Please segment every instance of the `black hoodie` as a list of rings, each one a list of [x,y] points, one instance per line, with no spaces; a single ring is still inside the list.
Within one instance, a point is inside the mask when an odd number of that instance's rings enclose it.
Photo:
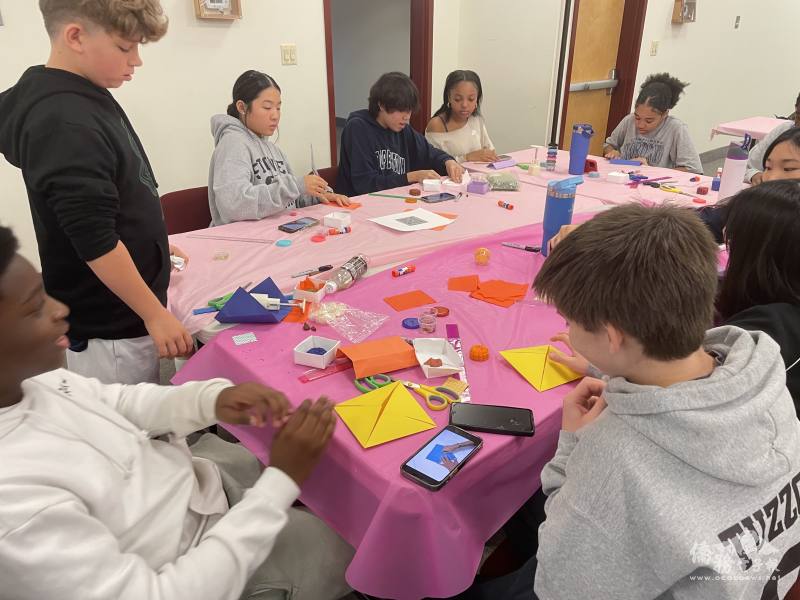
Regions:
[[[764,331],[778,343],[786,368],[786,385],[794,401],[798,416],[800,416],[800,306],[786,303],[773,303],[769,304],[754,306],[740,312],[725,321],[725,325],[733,325],[751,331]]]
[[[382,126],[365,109],[351,113],[342,133],[341,150],[336,191],[347,196],[353,196],[408,185],[407,173],[418,170],[434,170],[442,175],[446,174],[445,162],[454,158],[448,154],[432,146],[426,139],[409,125],[398,133]]]
[[[0,94],[0,151],[10,163],[22,170],[37,238],[45,288],[50,295],[70,306],[70,338],[74,340],[131,338],[148,335],[141,318],[97,278],[87,263],[112,251],[120,240],[126,246],[142,278],[165,306],[170,269],[168,241],[155,179],[145,152],[124,111],[108,91],[75,74],[61,70],[36,66],[28,69],[15,86]]]

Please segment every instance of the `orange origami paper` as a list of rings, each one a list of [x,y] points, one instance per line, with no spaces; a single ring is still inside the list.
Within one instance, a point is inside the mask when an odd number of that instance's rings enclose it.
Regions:
[[[336,355],[347,357],[352,361],[356,377],[361,378],[377,374],[390,372],[418,365],[414,348],[397,335],[353,345],[341,347]]]
[[[527,293],[528,289],[528,285],[503,281],[504,280],[489,280],[491,281],[481,282],[476,290],[471,293],[471,297],[486,302],[507,308],[511,306],[516,302],[523,299]]]
[[[361,207],[362,205],[361,203],[357,202],[352,202],[348,205],[339,207],[340,208],[350,210],[354,210]]]
[[[448,290],[466,292],[474,292],[478,287],[480,282],[478,275],[466,275],[468,276],[453,277],[448,279]]]
[[[437,301],[424,292],[419,290],[415,290],[406,293],[384,298],[385,302],[398,312],[434,303]]]

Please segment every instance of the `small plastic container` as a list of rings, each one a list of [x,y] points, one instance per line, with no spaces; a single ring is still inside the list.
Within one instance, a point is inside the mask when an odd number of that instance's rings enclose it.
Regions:
[[[314,291],[302,289],[299,287],[302,281],[293,289],[293,298],[299,300],[305,300],[308,302],[318,304],[323,300],[326,294],[326,290],[323,284],[312,279],[316,285],[320,286],[318,290]]]
[[[420,333],[434,333],[436,330],[436,315],[429,311],[425,311],[418,318],[420,326]]]
[[[474,256],[476,265],[482,266],[486,266],[489,262],[491,256],[490,251],[486,248],[479,248],[475,251]]]
[[[316,368],[323,369],[330,365],[335,359],[337,351],[340,345],[339,341],[312,335],[301,342],[293,349],[293,357],[295,364],[305,365]],[[323,348],[327,351],[323,354],[312,354],[307,351],[313,348]]]

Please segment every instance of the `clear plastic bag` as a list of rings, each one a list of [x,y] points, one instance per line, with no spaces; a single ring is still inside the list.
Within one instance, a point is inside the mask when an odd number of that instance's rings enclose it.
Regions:
[[[519,188],[519,181],[517,175],[511,172],[501,172],[487,175],[487,180],[492,191],[517,191]]]
[[[352,307],[340,302],[323,302],[312,310],[309,315],[310,320],[320,324],[328,325],[352,343],[361,343],[376,331],[389,319],[388,315],[379,314]]]

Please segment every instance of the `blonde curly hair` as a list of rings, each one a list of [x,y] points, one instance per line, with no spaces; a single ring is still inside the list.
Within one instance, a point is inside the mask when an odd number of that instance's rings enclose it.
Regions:
[[[144,43],[157,41],[167,33],[168,19],[159,0],[38,0],[48,34],[53,38],[61,27],[72,20],[86,20],[103,28],[106,32],[116,34],[128,40]]]

